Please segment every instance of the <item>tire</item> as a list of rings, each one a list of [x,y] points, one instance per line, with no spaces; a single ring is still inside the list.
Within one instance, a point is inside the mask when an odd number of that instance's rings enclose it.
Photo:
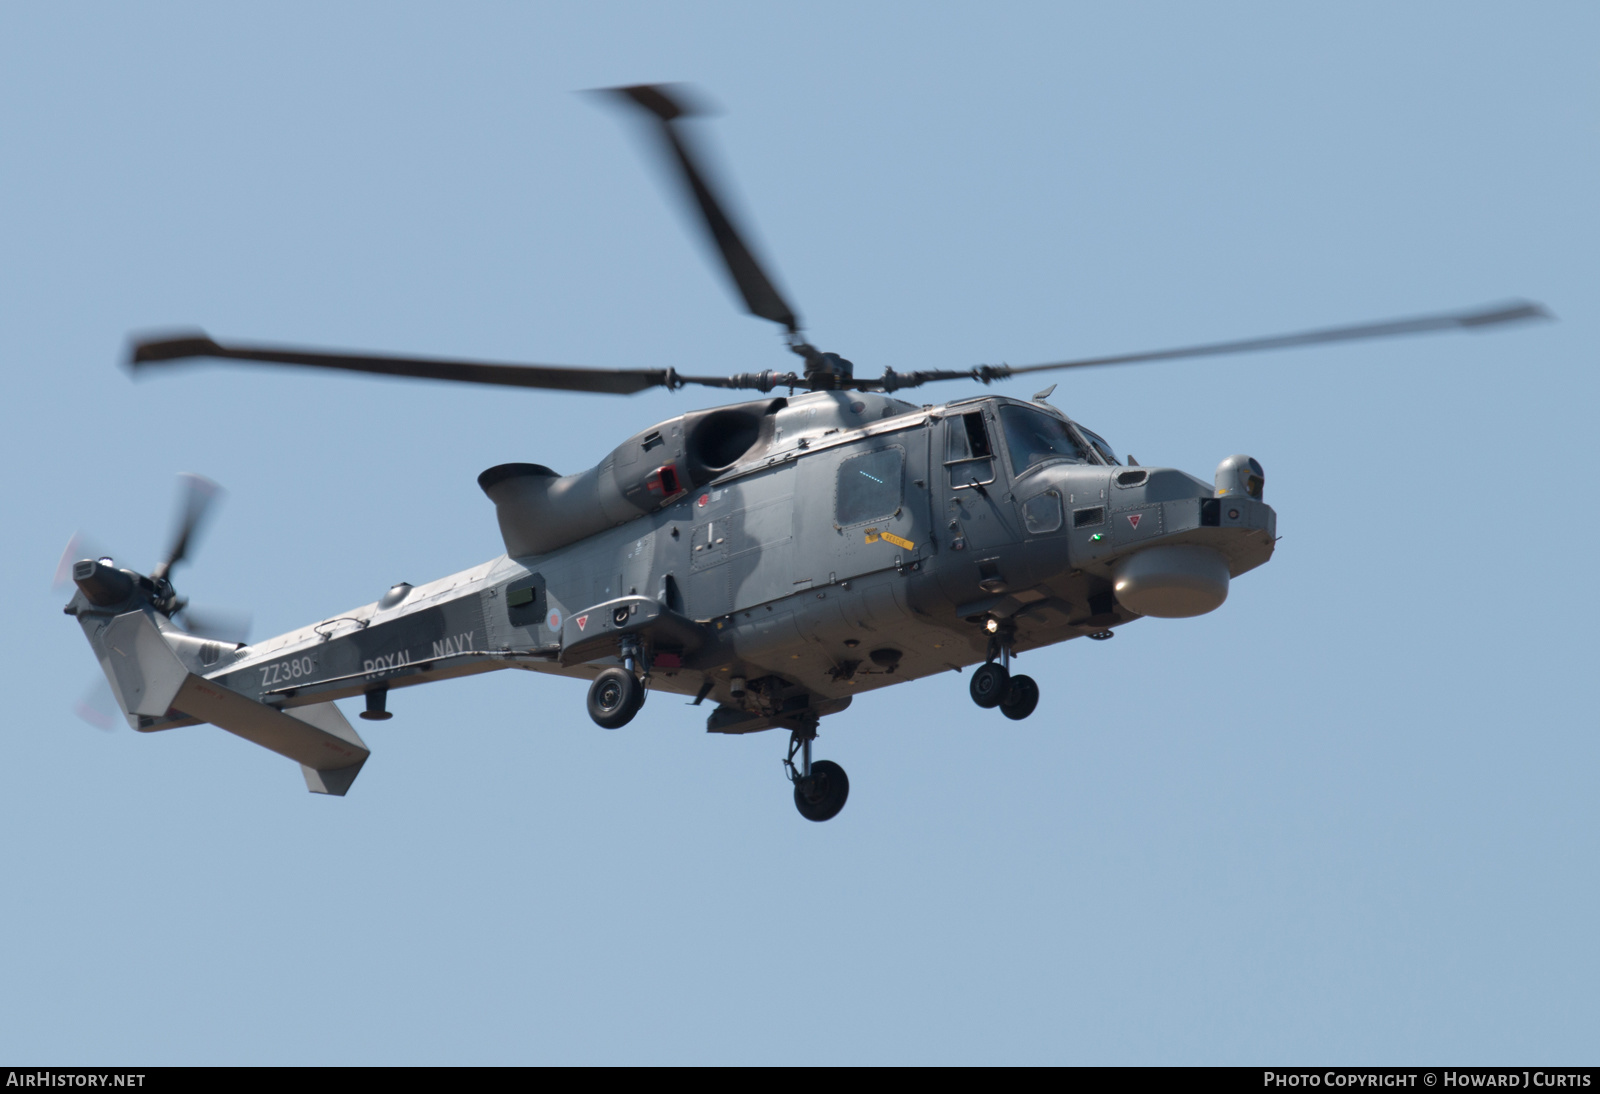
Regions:
[[[987,662],[974,671],[969,687],[970,694],[973,702],[981,708],[990,709],[1000,705],[1006,695],[1009,682],[1009,674],[1006,668],[996,662]]]
[[[588,692],[587,707],[591,719],[599,726],[609,730],[619,728],[631,721],[643,704],[644,690],[639,680],[632,672],[620,667],[613,667],[603,670],[596,678]]]
[[[849,783],[844,769],[836,763],[825,759],[812,763],[810,780],[797,781],[794,790],[795,805],[800,814],[807,819],[816,822],[826,821],[837,815],[845,805],[849,791]]]
[[[1000,707],[1002,714],[1013,720],[1023,720],[1033,713],[1039,702],[1040,690],[1036,682],[1028,675],[1017,675],[1011,677]]]

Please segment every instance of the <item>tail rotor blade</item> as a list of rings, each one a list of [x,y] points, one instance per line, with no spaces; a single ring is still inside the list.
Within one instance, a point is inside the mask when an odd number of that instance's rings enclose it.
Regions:
[[[186,631],[197,636],[233,645],[246,645],[252,622],[250,613],[205,607],[186,606],[177,615],[177,620]]]
[[[214,482],[194,473],[185,473],[179,476],[181,494],[179,523],[167,556],[153,570],[151,576],[158,580],[166,578],[175,565],[186,558],[195,536],[222,489]]]
[[[83,692],[73,708],[74,714],[88,724],[105,732],[114,732],[122,718],[110,686],[103,676]]]
[[[107,553],[97,541],[80,531],[72,535],[58,561],[51,585],[52,591],[59,591],[72,584],[72,567],[75,562],[82,559],[96,559],[107,557]]]

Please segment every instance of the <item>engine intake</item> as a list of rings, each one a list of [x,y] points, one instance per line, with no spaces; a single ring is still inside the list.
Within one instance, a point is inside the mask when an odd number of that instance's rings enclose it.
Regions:
[[[544,465],[515,463],[493,467],[480,474],[478,483],[494,503],[507,553],[513,557],[544,554],[658,509],[765,449],[775,434],[774,413],[788,403],[781,397],[684,415],[652,427],[619,446],[595,468],[563,477]]]

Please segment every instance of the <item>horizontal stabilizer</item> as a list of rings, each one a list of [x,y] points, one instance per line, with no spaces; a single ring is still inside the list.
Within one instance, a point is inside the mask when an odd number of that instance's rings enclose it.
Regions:
[[[106,628],[103,637],[119,699],[128,713],[158,718],[177,713],[208,722],[302,764],[310,791],[343,796],[370,753],[363,741],[331,702],[282,711],[189,672],[165,641],[151,617],[137,610],[117,617]]]

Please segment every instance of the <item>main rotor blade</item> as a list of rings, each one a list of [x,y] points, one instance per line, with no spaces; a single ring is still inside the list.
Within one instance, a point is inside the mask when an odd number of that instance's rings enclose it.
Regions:
[[[688,385],[766,390],[797,381],[789,374],[742,374],[724,378],[682,376],[672,369],[611,369],[570,366],[501,364],[449,359],[345,353],[259,345],[222,345],[200,331],[181,337],[138,342],[133,345],[129,364],[135,372],[149,365],[208,358],[344,370],[382,375],[529,388],[610,394],[632,394],[658,386],[673,390]]]
[[[511,365],[447,359],[330,352],[261,345],[222,345],[200,332],[186,337],[141,342],[134,345],[130,363],[135,371],[146,365],[196,358],[214,358],[335,369],[385,375],[499,385],[629,395],[656,386],[672,386],[672,370],[608,369],[542,365]]]
[[[1522,300],[1494,306],[1379,322],[1327,328],[1291,334],[1102,357],[1087,358],[1027,366],[985,365],[965,370],[928,370],[903,374],[887,373],[879,381],[864,380],[852,386],[878,386],[890,391],[939,380],[970,379],[986,383],[1032,372],[1231,354],[1453,330],[1474,330],[1515,321],[1554,318],[1542,305]]]
[[[221,493],[221,488],[215,482],[193,473],[180,474],[181,505],[179,523],[166,556],[152,571],[151,577],[157,580],[167,577],[175,565],[186,557],[194,537],[216,497]]]
[[[782,296],[731,219],[699,157],[692,153],[689,140],[674,122],[698,113],[682,99],[682,91],[661,84],[604,89],[609,93],[639,106],[658,123],[658,128],[700,212],[703,224],[721,255],[731,277],[752,314],[784,325],[792,334],[800,331],[798,315]]]
[[[1011,375],[1059,369],[1238,353],[1452,330],[1472,330],[1508,322],[1553,317],[1540,305],[1522,300],[1490,307],[1364,324],[1319,329],[1300,333],[1131,354],[1010,368]]]

